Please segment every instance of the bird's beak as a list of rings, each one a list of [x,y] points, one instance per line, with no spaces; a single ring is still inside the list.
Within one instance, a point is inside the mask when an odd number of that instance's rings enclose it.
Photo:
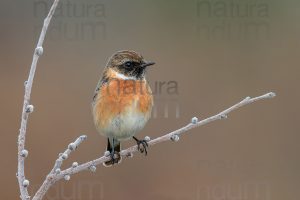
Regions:
[[[147,67],[155,64],[155,62],[146,62],[142,64],[141,63],[140,67],[145,68]]]

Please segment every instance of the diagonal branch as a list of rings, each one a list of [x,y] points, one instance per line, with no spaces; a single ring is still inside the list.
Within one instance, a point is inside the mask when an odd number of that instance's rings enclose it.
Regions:
[[[61,173],[60,167],[62,166],[64,160],[65,160],[68,158],[72,151],[76,150],[77,148],[87,137],[86,135],[81,135],[83,136],[78,137],[74,142],[69,144],[67,149],[62,153],[60,153],[58,158],[55,163],[54,166],[50,172],[47,176],[42,185],[36,193],[32,200],[35,200],[42,199],[42,198],[46,193],[51,186],[52,185],[54,184],[56,180],[52,178],[52,177]],[[67,175],[65,177],[66,180],[69,180],[71,176]],[[74,162],[72,167],[77,166],[78,166],[78,163]]]
[[[18,179],[21,196],[20,196],[22,200],[26,200],[30,199],[30,197],[27,188],[29,184],[29,181],[25,179],[24,166],[25,158],[28,154],[28,152],[25,148],[25,143],[26,131],[28,120],[29,114],[33,111],[33,107],[30,103],[30,99],[32,86],[35,73],[37,64],[39,58],[43,53],[43,47],[42,47],[48,27],[53,15],[59,1],[60,0],[54,0],[53,4],[47,16],[44,21],[43,27],[37,44],[36,48],[34,52],[31,66],[29,74],[28,79],[25,83],[25,93],[24,97],[22,113],[21,122],[21,126],[19,131],[18,142],[18,164],[17,179]]]
[[[253,98],[247,97],[238,103],[223,111],[213,116],[207,118],[203,120],[199,121],[196,117],[192,118],[191,122],[181,128],[157,138],[151,140],[147,135],[145,138],[148,142],[149,147],[159,143],[171,140],[172,141],[178,141],[180,135],[189,130],[206,124],[214,121],[226,118],[229,113],[241,107],[259,100],[267,99],[275,97],[275,93],[272,92]],[[78,173],[85,170],[89,170],[94,171],[96,170],[96,166],[101,164],[111,159],[105,152],[105,155],[101,157],[91,161],[84,163],[80,165],[73,163],[72,167],[66,169],[57,173],[50,173],[47,177],[43,184],[40,188],[38,193],[34,196],[33,200],[41,200],[47,191],[55,182],[60,180],[64,178],[66,180],[70,180],[70,175]],[[138,151],[137,144],[125,150],[121,151],[120,155],[122,156],[131,157],[134,152]]]
[[[64,153],[59,154],[59,156],[55,163],[54,167],[53,168],[50,173],[53,174],[54,172],[58,173],[62,164],[63,164],[63,161],[67,159],[71,153],[73,151],[77,149],[77,147],[88,137],[85,135],[81,135],[83,136],[78,137],[74,142],[69,144],[67,149],[64,152]]]

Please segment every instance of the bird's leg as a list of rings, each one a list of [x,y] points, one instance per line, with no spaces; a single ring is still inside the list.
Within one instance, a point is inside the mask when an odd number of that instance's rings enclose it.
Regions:
[[[112,165],[116,163],[116,160],[114,154],[115,156],[115,152],[113,148],[112,151],[110,153],[111,160],[110,160],[112,164]]]
[[[132,138],[136,141],[138,148],[138,149],[141,153],[145,153],[145,157],[147,154],[147,149],[148,145],[147,141],[143,139],[144,140],[140,140],[133,136]]]
[[[117,158],[116,160],[114,155],[115,155],[114,143],[114,139],[108,139],[108,143],[107,150],[108,151],[111,153],[109,154],[111,159],[105,164],[110,165],[112,165],[116,163],[117,163]]]
[[[120,153],[115,150],[115,141],[116,143],[115,139],[112,139],[112,148],[110,156],[111,158],[112,165],[114,165],[116,162],[117,164],[120,159]],[[116,153],[116,157],[115,155]]]

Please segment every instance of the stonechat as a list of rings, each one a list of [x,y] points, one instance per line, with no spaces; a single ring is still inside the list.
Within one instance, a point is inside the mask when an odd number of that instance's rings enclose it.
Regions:
[[[110,166],[116,163],[120,163],[122,158],[120,157],[121,146],[120,142],[132,138],[137,142],[138,150],[146,155],[148,146],[147,141],[137,139],[134,135],[143,129],[150,117],[153,105],[153,98],[150,86],[148,84],[146,78],[146,71],[148,67],[156,63],[146,61],[139,53],[128,50],[124,50],[116,53],[110,58],[104,70],[101,78],[96,87],[92,103],[92,111],[95,125],[98,132],[107,138],[107,151],[109,151],[111,159],[103,164],[106,166]]]

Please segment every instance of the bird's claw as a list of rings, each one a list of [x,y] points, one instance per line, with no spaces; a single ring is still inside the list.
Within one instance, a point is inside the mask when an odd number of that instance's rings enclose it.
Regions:
[[[111,151],[109,155],[110,159],[110,160],[105,163],[107,165],[111,165],[118,164],[120,160],[120,153],[118,152],[112,151],[112,153]]]
[[[147,141],[143,139],[144,140],[138,140],[137,138],[133,137],[136,141],[137,143],[138,151],[142,152],[140,153],[145,153],[145,157],[147,154],[147,149],[149,145],[148,145]]]
[[[116,163],[116,160],[114,155],[115,155],[113,151],[111,152],[110,153],[110,159],[111,157],[110,161],[112,165]]]

